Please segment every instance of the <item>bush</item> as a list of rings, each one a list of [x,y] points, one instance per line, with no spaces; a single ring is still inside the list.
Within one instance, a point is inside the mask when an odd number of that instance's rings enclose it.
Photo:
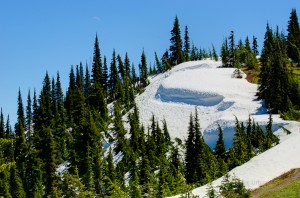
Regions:
[[[246,189],[242,181],[236,177],[234,176],[231,178],[229,174],[226,174],[223,179],[222,184],[220,187],[220,192],[223,197],[228,198],[246,198],[250,197],[250,191]]]

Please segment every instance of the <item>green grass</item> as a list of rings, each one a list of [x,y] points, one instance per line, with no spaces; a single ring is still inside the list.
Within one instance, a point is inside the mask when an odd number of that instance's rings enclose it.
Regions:
[[[268,198],[299,198],[300,194],[300,176],[299,178],[300,169],[295,169],[273,180],[268,183],[257,189],[251,193],[251,197]]]

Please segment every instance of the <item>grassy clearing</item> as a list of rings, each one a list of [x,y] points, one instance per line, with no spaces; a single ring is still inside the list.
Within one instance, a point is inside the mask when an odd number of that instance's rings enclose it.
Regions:
[[[251,197],[254,198],[280,198],[284,197],[293,198],[299,198],[300,194],[300,187],[299,189],[300,183],[300,169],[294,169],[276,178],[252,192],[251,193]]]

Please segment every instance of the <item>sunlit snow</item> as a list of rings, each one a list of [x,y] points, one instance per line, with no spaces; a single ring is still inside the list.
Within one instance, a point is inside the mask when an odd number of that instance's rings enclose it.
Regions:
[[[227,147],[231,145],[233,134],[233,129],[235,121],[235,115],[240,121],[247,122],[249,116],[256,122],[263,126],[267,124],[269,115],[263,106],[263,102],[256,99],[257,85],[249,83],[245,78],[240,79],[232,78],[234,68],[219,68],[222,63],[209,60],[187,62],[179,65],[167,72],[150,78],[150,85],[146,88],[145,92],[136,98],[136,102],[140,112],[140,120],[147,127],[150,123],[150,118],[154,114],[158,121],[165,119],[167,122],[169,131],[172,138],[178,137],[184,139],[187,137],[187,132],[190,114],[195,112],[196,107],[199,114],[201,128],[205,139],[212,148],[215,143],[217,135],[217,124],[220,124],[224,129],[224,137]],[[277,115],[273,115],[275,133],[280,137],[280,144],[265,152],[255,157],[245,164],[230,171],[230,174],[234,174],[244,182],[247,188],[254,189],[287,171],[300,166],[300,126],[298,122],[284,121]],[[205,196],[207,188],[207,186],[203,186],[192,191],[196,195]],[[283,125],[293,132],[289,136],[278,127]],[[213,182],[213,186],[219,186],[222,178]]]

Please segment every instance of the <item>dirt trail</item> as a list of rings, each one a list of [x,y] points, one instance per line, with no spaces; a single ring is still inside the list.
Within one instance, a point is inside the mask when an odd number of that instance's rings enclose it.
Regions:
[[[288,172],[289,173],[282,174],[284,175],[277,177],[279,178],[283,178],[283,181],[276,185],[270,188],[265,189],[264,186],[268,185],[271,182],[272,182],[277,179],[278,178],[276,178],[268,183],[261,187],[257,189],[252,192],[251,193],[251,198],[258,198],[263,194],[267,192],[270,192],[275,190],[279,188],[287,185],[293,181],[299,178],[300,176],[300,168],[298,169],[294,169]]]

